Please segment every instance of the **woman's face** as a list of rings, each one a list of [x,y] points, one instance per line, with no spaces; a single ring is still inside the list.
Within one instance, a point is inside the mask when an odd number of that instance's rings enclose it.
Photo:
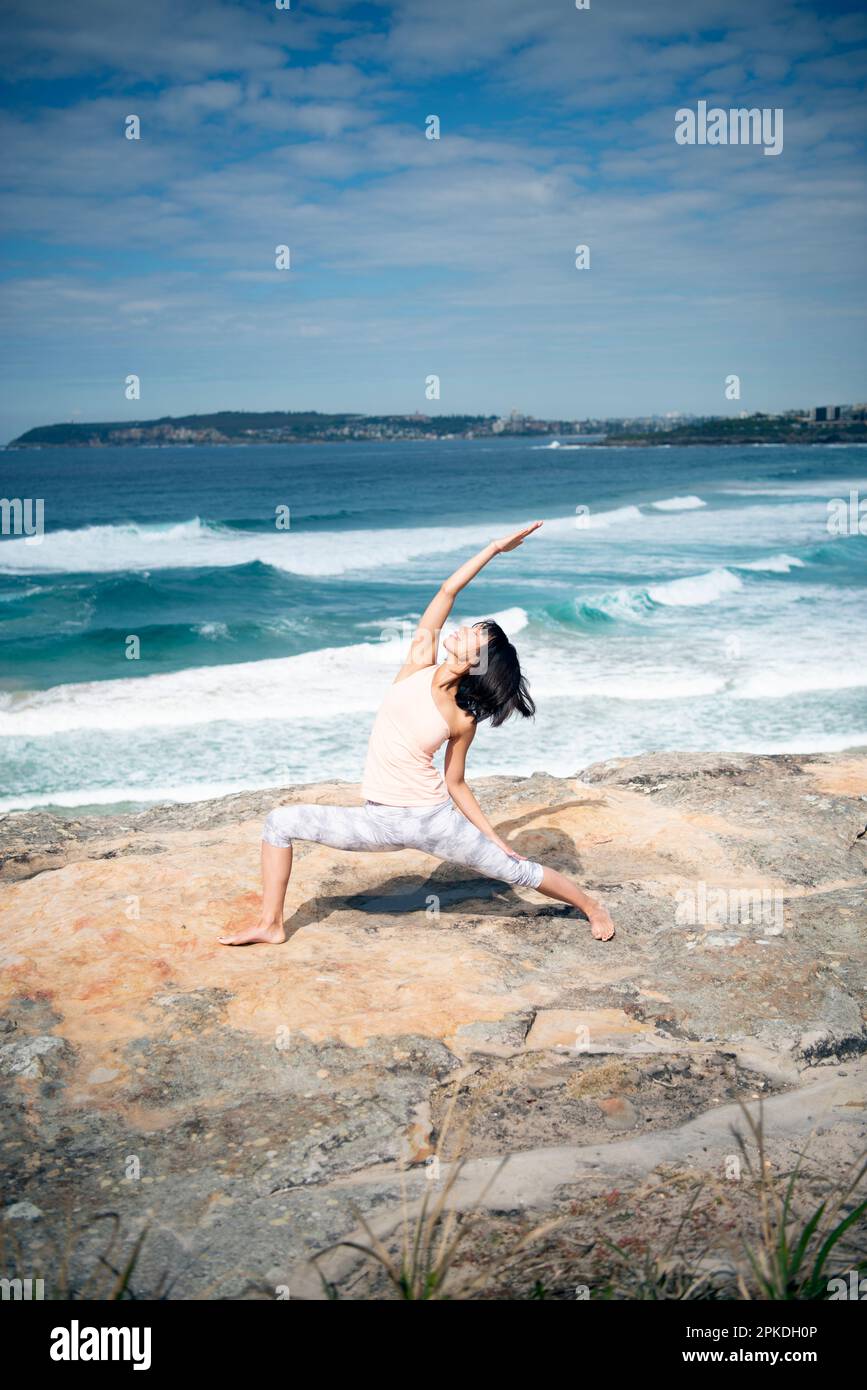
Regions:
[[[487,641],[487,636],[481,628],[476,626],[462,626],[444,640],[443,647],[461,664],[475,665]]]

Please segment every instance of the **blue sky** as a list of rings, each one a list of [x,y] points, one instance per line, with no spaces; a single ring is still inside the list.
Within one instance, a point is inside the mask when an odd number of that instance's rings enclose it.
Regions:
[[[0,439],[54,420],[142,418],[228,408],[532,413],[566,418],[675,410],[717,413],[866,398],[864,278],[867,232],[864,168],[867,18],[860,3],[805,4],[776,0],[693,0],[685,7],[627,0],[594,0],[585,12],[567,0],[411,0],[358,5],[312,0],[279,12],[273,4],[152,0],[128,7],[112,0],[6,0],[2,20],[2,385]],[[753,146],[680,146],[674,141],[675,110],[698,103],[784,109],[784,149],[776,158]],[[127,402],[122,385],[130,372],[142,378],[141,402]],[[731,372],[742,378],[741,401],[726,401],[723,384]],[[274,269],[274,247],[291,246],[292,270]],[[123,138],[128,114],[141,117],[141,141]],[[590,270],[574,269],[577,243],[591,246]],[[425,401],[425,378],[441,378],[441,401]],[[441,118],[441,140],[424,138],[428,115]]]

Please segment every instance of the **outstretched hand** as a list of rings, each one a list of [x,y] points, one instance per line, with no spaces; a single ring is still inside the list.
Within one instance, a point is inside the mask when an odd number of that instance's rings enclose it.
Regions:
[[[525,527],[513,534],[492,542],[499,553],[510,551],[521,545],[525,538],[538,529],[543,523],[540,519]]]

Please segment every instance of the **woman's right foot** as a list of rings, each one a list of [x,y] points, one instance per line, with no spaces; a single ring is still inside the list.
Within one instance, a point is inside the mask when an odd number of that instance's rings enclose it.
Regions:
[[[587,914],[592,936],[596,939],[602,941],[610,940],[615,934],[614,924],[606,909],[599,907]]]
[[[220,944],[231,946],[242,946],[252,944],[283,944],[286,940],[286,935],[282,923],[267,922],[260,922],[254,926],[233,935],[219,938]]]

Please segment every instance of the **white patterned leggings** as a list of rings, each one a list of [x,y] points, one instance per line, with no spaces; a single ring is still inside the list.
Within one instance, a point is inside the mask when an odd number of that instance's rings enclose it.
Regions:
[[[489,839],[448,801],[435,806],[390,806],[368,801],[362,806],[344,807],[308,803],[277,807],[265,820],[262,838],[271,845],[288,848],[294,839],[312,841],[342,850],[382,852],[410,848],[425,852],[452,863],[471,868],[484,875],[525,887],[538,888],[543,875],[543,866],[530,860],[513,858]]]

